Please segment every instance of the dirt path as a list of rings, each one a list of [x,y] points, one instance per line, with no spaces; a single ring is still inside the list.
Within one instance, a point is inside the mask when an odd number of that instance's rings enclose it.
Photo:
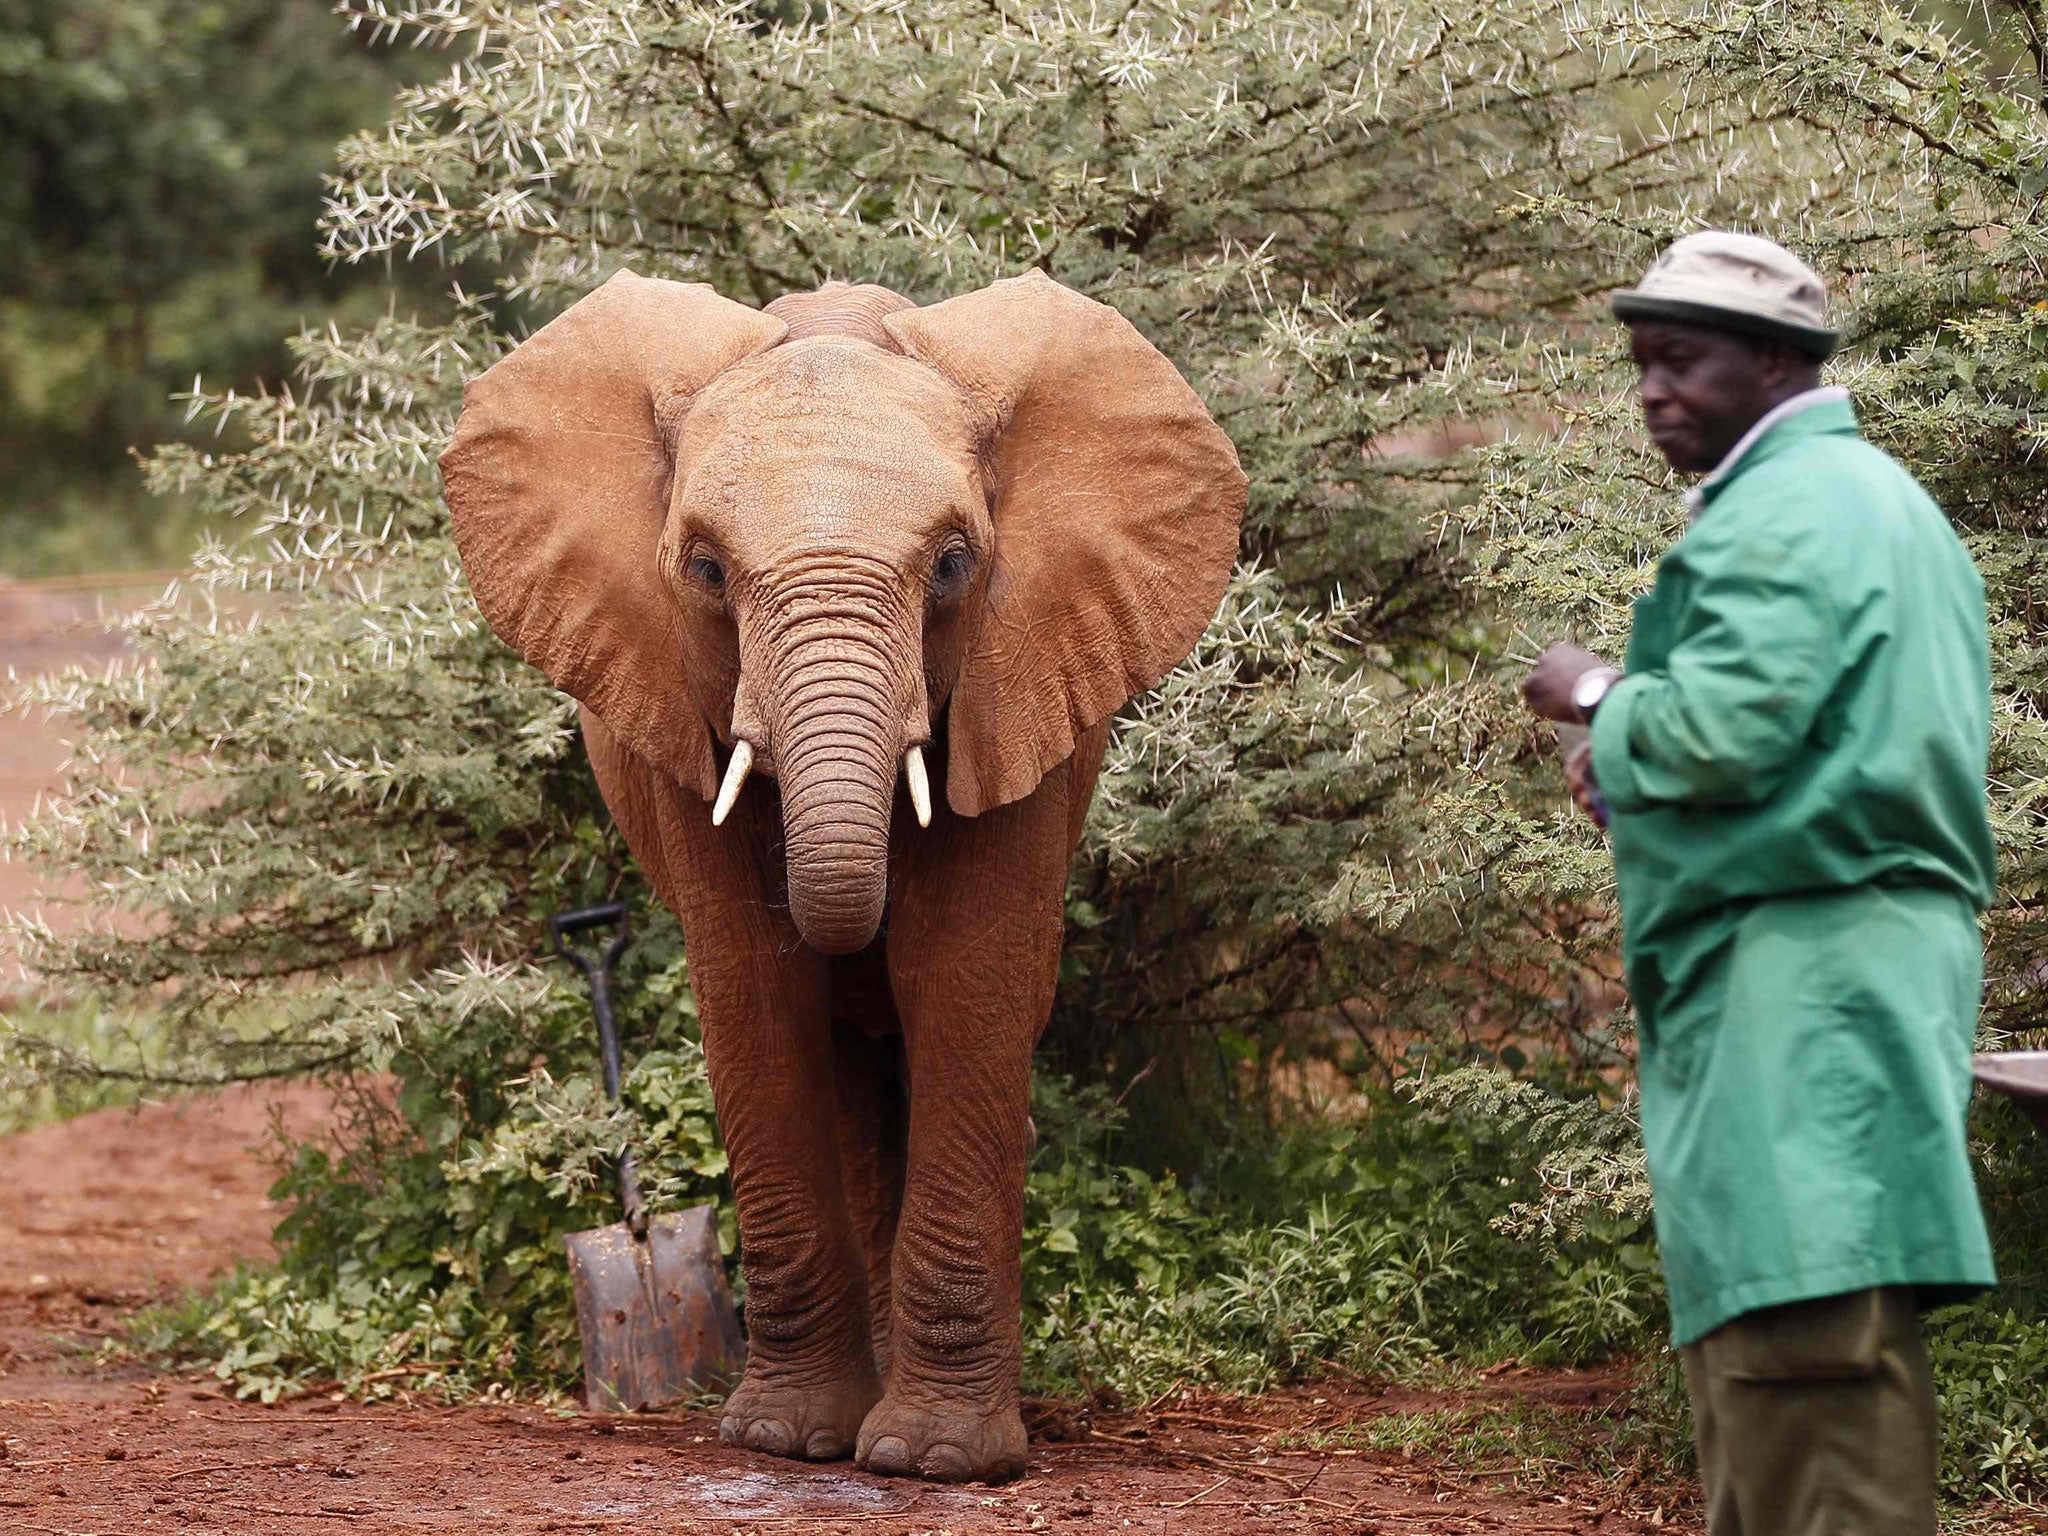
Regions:
[[[1620,1509],[1594,1485],[1556,1495],[1516,1494],[1397,1453],[1358,1449],[1363,1427],[1379,1416],[1443,1405],[1448,1397],[1304,1389],[1244,1404],[1178,1399],[1151,1412],[1078,1420],[1041,1410],[1027,1478],[1004,1488],[931,1488],[861,1475],[845,1465],[804,1467],[719,1447],[712,1420],[694,1414],[599,1419],[520,1406],[365,1405],[316,1397],[273,1407],[231,1401],[209,1380],[95,1366],[93,1351],[129,1309],[268,1250],[267,1172],[249,1146],[265,1138],[272,1098],[247,1089],[208,1099],[91,1114],[0,1140],[0,1531],[78,1535],[154,1529],[237,1534],[363,1531],[951,1533],[955,1536],[1038,1531],[1189,1532],[1584,1533],[1647,1530],[1651,1509]],[[1613,1390],[1598,1379],[1551,1375],[1494,1392],[1578,1403]],[[300,1134],[318,1126],[323,1104],[316,1091],[295,1087],[275,1107]]]

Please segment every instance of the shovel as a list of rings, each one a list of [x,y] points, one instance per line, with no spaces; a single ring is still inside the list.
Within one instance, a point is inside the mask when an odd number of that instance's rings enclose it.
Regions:
[[[1973,1066],[1977,1081],[2008,1096],[2039,1125],[2044,1132],[2048,1132],[2048,1051],[1979,1053],[1974,1057]]]
[[[737,1378],[744,1362],[745,1346],[717,1247],[715,1206],[707,1204],[650,1219],[644,1208],[631,1151],[622,1147],[618,1166],[625,1222],[569,1234],[566,1241],[582,1343],[586,1405],[593,1412],[636,1411],[673,1405]],[[589,983],[601,1042],[604,1086],[609,1100],[617,1104],[620,1094],[620,1047],[611,1001],[611,968],[629,942],[628,910],[620,903],[554,915],[548,924],[558,952],[581,969]],[[569,936],[610,926],[617,932],[601,953],[579,949]]]

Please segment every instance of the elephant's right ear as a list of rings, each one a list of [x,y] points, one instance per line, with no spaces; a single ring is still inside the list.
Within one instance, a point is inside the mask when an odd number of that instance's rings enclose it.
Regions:
[[[644,279],[623,271],[549,323],[467,386],[454,440],[439,459],[456,542],[479,607],[497,634],[596,715],[635,753],[708,799],[717,789],[709,728],[686,690],[678,619],[657,556],[669,504],[675,418],[683,403],[724,369],[784,337],[785,322],[720,296],[708,285]]]

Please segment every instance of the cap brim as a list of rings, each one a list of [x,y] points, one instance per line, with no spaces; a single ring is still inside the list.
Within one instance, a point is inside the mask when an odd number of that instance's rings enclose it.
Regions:
[[[1610,302],[1613,313],[1625,323],[1640,321],[1665,321],[1734,333],[1748,338],[1784,343],[1820,360],[1830,356],[1840,344],[1840,333],[1830,329],[1803,326],[1740,310],[1626,290],[1613,295]]]

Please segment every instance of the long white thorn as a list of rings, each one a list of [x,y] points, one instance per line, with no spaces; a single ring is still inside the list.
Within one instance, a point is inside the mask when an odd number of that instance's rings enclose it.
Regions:
[[[905,754],[904,765],[908,788],[919,827],[929,828],[931,820],[931,806],[929,782],[920,746],[912,745]]]
[[[726,773],[712,811],[711,819],[714,826],[722,825],[736,801],[753,763],[754,751],[750,743],[743,739],[735,743]]]

